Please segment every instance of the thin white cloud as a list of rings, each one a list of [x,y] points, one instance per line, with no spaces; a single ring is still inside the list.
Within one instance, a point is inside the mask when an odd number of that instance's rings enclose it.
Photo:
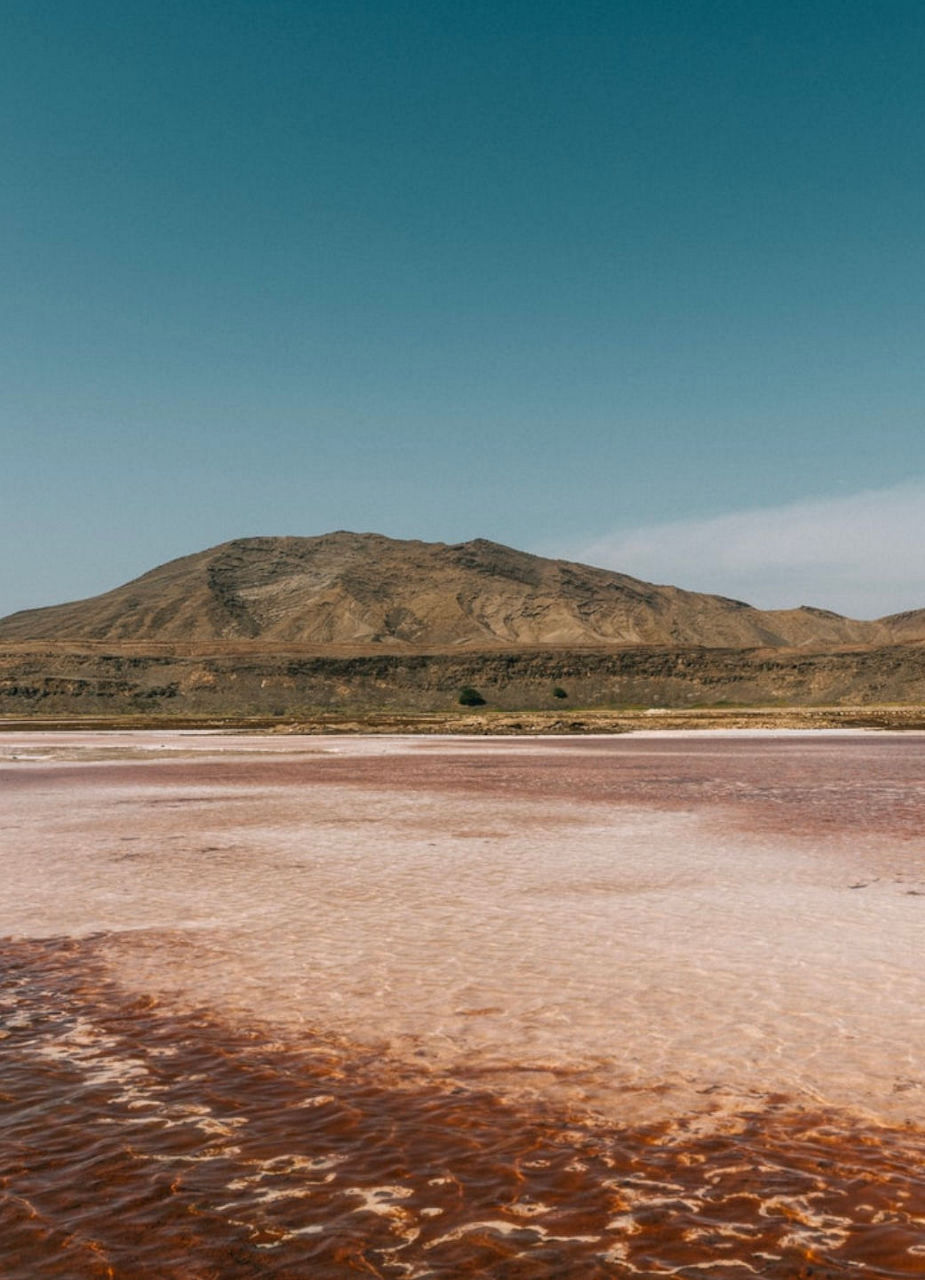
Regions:
[[[925,479],[894,487],[730,513],[707,519],[688,519],[617,531],[579,549],[573,557],[587,563],[612,568],[642,579],[739,598],[763,608],[785,608],[807,603],[858,618],[869,618],[925,606]]]

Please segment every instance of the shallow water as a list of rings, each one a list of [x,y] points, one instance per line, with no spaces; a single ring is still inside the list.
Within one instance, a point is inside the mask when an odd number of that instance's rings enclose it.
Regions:
[[[4,1276],[342,1276],[919,1275],[925,1272],[925,1021],[921,967],[925,874],[921,821],[925,738],[893,735],[469,741],[227,738],[189,734],[7,735],[0,740],[0,910],[6,1034],[0,1045],[4,1200],[0,1228]]]

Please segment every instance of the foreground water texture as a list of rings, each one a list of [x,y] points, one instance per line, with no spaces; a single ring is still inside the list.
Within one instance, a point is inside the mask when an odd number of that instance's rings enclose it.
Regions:
[[[513,740],[292,738],[153,733],[6,734],[0,740],[0,1275],[5,1280],[59,1278],[442,1277],[901,1277],[925,1275],[925,839],[925,736],[720,734]]]

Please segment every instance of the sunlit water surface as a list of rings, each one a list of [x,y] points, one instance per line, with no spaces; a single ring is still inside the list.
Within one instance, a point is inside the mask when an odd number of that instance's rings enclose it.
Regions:
[[[922,971],[925,918],[925,739],[916,735],[661,735],[563,740],[266,738],[174,734],[6,734],[0,740],[0,927],[3,973],[0,1276],[413,1276],[912,1276],[925,1274],[925,1012]]]

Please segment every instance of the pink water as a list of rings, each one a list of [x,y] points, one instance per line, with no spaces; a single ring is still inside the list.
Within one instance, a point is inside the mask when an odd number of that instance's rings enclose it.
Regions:
[[[5,1201],[0,1221],[2,1276],[344,1276],[917,1275],[925,1272],[925,1019],[921,960],[925,902],[925,739],[916,735],[660,735],[576,740],[302,739],[141,733],[132,735],[8,734],[0,739],[0,914],[8,1033],[1,1043]]]

